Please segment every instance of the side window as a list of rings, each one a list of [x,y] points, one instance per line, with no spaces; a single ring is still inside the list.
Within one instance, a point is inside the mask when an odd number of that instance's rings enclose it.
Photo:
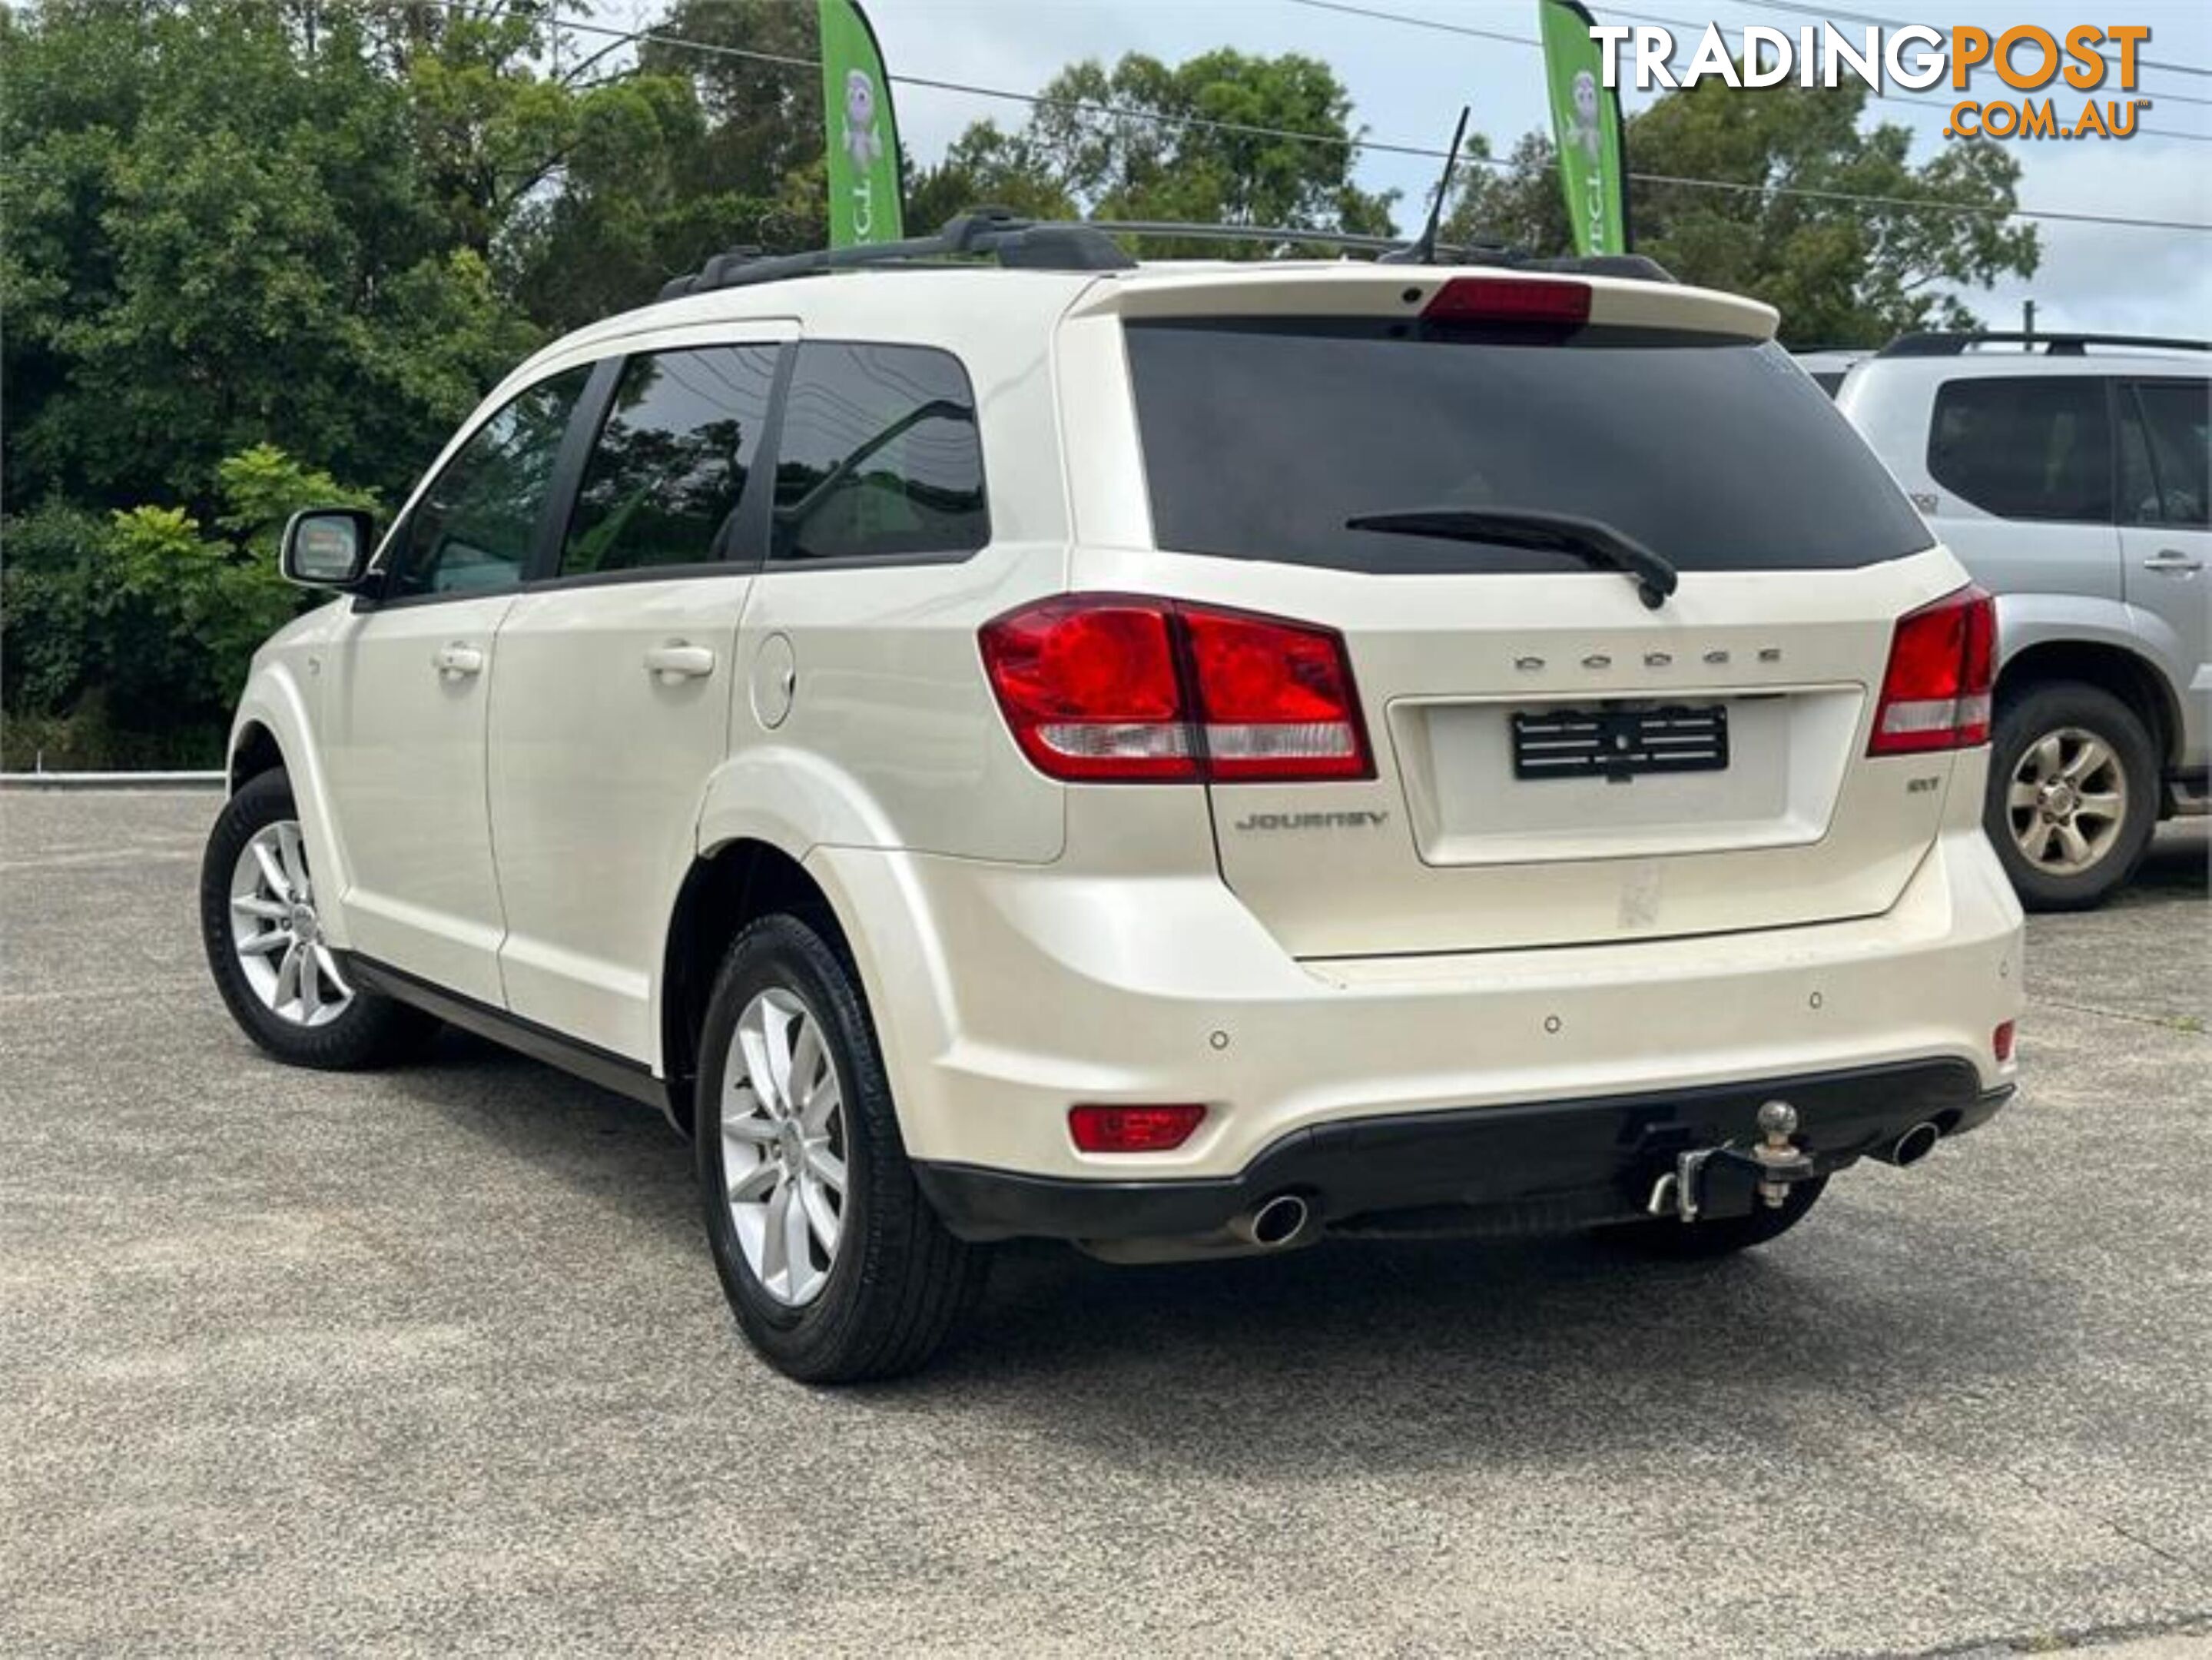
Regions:
[[[770,558],[782,562],[972,552],[988,542],[989,530],[973,393],[963,367],[950,353],[925,347],[807,342],[799,347],[778,441]]]
[[[2212,471],[2212,381],[2175,380],[2134,383],[2132,404],[2124,397],[2122,514],[2129,521],[2203,527],[2208,522],[2208,471]],[[2148,453],[2143,462],[2131,471],[2127,464],[2128,431],[2138,428],[2134,447]]]
[[[2107,523],[2112,520],[2112,454],[2106,380],[2092,376],[2042,378],[2006,375],[1945,382],[1937,392],[1928,450],[1928,470],[1937,483],[1987,512],[2010,519]]]
[[[580,367],[539,383],[517,396],[477,429],[434,480],[410,514],[386,589],[389,597],[495,592],[520,583],[570,414],[589,377],[589,368]]]
[[[737,530],[738,507],[758,447],[781,349],[765,345],[711,348],[633,357],[627,364],[585,469],[558,565],[562,576],[709,562],[727,556]]]

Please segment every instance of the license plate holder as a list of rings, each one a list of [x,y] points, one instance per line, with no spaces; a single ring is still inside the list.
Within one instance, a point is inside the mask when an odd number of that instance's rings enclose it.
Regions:
[[[1656,707],[1601,706],[1516,712],[1511,716],[1513,775],[1517,781],[1599,777],[1613,783],[1626,783],[1641,775],[1726,770],[1730,762],[1727,706],[1671,704]]]

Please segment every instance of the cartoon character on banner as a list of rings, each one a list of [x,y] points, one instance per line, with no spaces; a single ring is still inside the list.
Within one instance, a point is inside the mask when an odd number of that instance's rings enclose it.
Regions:
[[[1600,122],[1600,96],[1596,77],[1589,70],[1583,70],[1576,74],[1572,84],[1572,141],[1594,167],[1600,161],[1602,143]]]
[[[860,69],[848,70],[844,101],[844,145],[857,173],[866,174],[883,155],[882,142],[876,126],[876,90],[869,76]]]

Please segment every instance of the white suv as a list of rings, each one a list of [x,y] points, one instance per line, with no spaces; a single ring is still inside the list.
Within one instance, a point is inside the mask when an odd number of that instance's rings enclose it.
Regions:
[[[1771,1239],[1807,1212],[1829,1175],[1865,1156],[1907,1164],[2009,1096],[2021,916],[1981,830],[1993,613],[1823,395],[1771,343],[1774,313],[1745,300],[1573,265],[1132,265],[1095,230],[988,220],[899,250],[712,265],[682,295],[569,336],[521,368],[459,433],[374,554],[358,514],[303,514],[287,532],[287,572],[345,596],[286,628],[258,654],[234,730],[231,796],[206,859],[203,920],[215,976],[246,1031],[286,1061],[350,1067],[402,1055],[438,1019],[475,1029],[661,1108],[696,1140],[710,1249],[743,1329],[778,1367],[819,1381],[916,1366],[979,1287],[987,1241],[1044,1235],[1122,1261],[1283,1249],[1341,1231],[1607,1230],[1649,1249],[1709,1254]]]

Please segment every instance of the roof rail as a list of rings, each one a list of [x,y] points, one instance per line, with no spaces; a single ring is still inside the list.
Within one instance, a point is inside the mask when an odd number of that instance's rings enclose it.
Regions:
[[[1085,224],[1034,222],[1018,217],[1007,209],[984,207],[955,217],[933,236],[763,258],[756,248],[738,248],[710,258],[698,272],[672,280],[659,291],[661,300],[845,269],[930,263],[964,257],[994,256],[1002,266],[1058,271],[1132,270],[1137,263],[1104,233]]]
[[[1139,263],[1112,240],[1119,234],[1244,243],[1303,244],[1373,251],[1386,257],[1412,246],[1401,239],[1362,234],[1284,227],[1211,225],[1146,221],[1030,221],[999,207],[978,207],[951,219],[933,236],[765,258],[757,247],[738,247],[711,258],[699,271],[672,280],[659,293],[661,300],[858,267],[932,266],[957,258],[992,257],[1003,267],[1069,271],[1131,270]],[[1437,248],[1453,263],[1672,283],[1676,279],[1656,262],[1638,254],[1540,258],[1502,242],[1486,240]]]
[[[1180,222],[1093,220],[1084,222],[1095,228],[1115,234],[1143,235],[1168,240],[1244,243],[1294,243],[1382,252],[1400,252],[1411,246],[1405,239],[1376,234],[1286,227],[1206,224]],[[1508,243],[1485,240],[1462,246],[1440,245],[1436,251],[1441,254],[1506,253],[1512,252]]]
[[[2111,345],[2167,350],[2212,351],[2212,342],[2197,339],[2090,332],[1994,331],[1927,331],[1902,334],[1877,354],[1883,357],[1960,356],[1973,346],[1995,344],[2019,344],[2031,350],[2040,346],[2046,356],[2083,356],[2088,345]]]

